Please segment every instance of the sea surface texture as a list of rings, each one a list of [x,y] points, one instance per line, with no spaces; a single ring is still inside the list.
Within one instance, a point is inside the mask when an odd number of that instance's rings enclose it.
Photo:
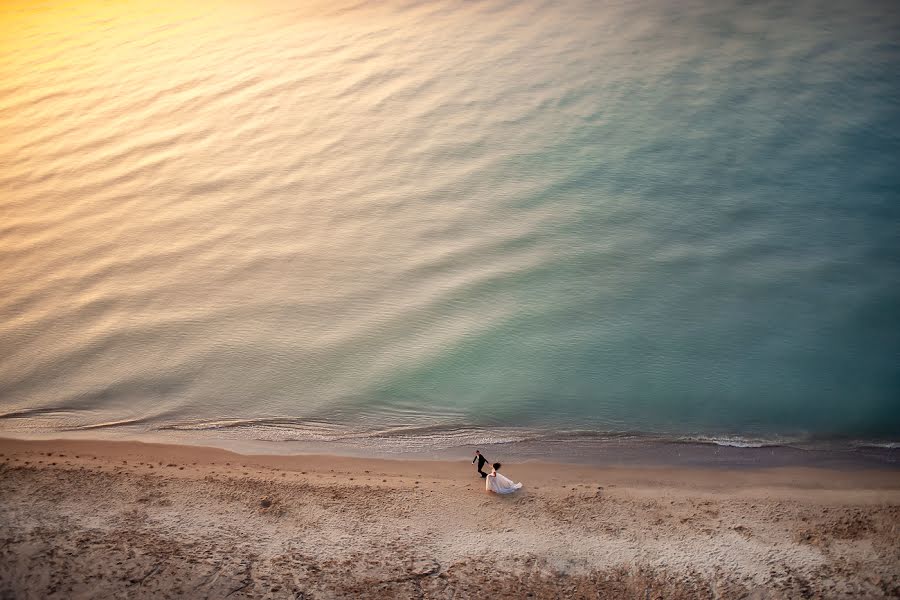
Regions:
[[[365,440],[432,445],[524,439],[533,434],[646,435],[743,440],[834,437],[897,442],[900,427],[900,3],[888,1],[541,1],[230,2],[13,0],[0,5],[0,433],[193,431],[197,434],[268,440]]]

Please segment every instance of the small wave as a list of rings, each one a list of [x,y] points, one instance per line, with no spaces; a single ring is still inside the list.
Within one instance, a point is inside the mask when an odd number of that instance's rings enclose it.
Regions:
[[[853,447],[860,450],[867,449],[893,450],[900,449],[900,441],[857,441],[852,444]]]
[[[753,448],[776,447],[790,445],[800,440],[774,439],[767,439],[753,438],[738,436],[687,436],[673,440],[678,443],[684,443],[705,444],[719,446],[741,448]]]
[[[678,436],[636,431],[610,431],[583,429],[572,430],[551,428],[491,427],[459,423],[445,424],[406,424],[363,427],[325,421],[290,418],[260,418],[186,422],[158,426],[157,431],[209,431],[230,437],[280,442],[331,442],[363,447],[377,447],[383,449],[443,449],[473,445],[488,445],[526,443],[574,445],[610,445],[657,443],[703,444],[739,448],[758,448],[792,446],[803,443],[798,439],[700,435]]]
[[[447,448],[472,444],[497,444],[517,442],[536,438],[535,433],[526,429],[504,428],[496,430],[474,426],[450,425],[405,425],[374,427],[363,427],[320,421],[289,418],[260,418],[181,422],[155,427],[156,431],[208,431],[229,437],[250,438],[260,441],[291,442],[332,442],[363,446],[393,447],[402,449],[419,448]]]
[[[11,419],[31,419],[36,417],[55,416],[74,413],[74,411],[62,408],[55,408],[36,407],[32,408],[27,408],[0,413],[0,420]]]
[[[61,431],[83,431],[105,429],[112,429],[122,427],[132,427],[150,422],[150,418],[128,418],[124,419],[103,422],[77,425],[69,427],[62,428]]]

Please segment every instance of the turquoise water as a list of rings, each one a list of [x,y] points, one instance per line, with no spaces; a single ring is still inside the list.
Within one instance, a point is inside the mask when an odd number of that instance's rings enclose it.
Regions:
[[[0,12],[0,433],[83,431],[131,434],[185,430],[201,435],[278,440],[409,440],[424,446],[528,439],[537,432],[636,433],[746,440],[819,436],[896,441],[900,436],[900,9],[897,3],[745,2],[415,2],[303,4],[272,0],[245,6],[166,3],[9,3]]]

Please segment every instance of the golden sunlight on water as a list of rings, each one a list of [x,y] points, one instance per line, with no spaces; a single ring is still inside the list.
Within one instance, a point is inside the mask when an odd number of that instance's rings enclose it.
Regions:
[[[62,2],[4,4],[0,99],[0,183],[3,187],[2,274],[4,336],[12,350],[1,364],[7,415],[25,410],[32,425],[47,422],[79,427],[116,423],[138,423],[168,415],[188,420],[204,416],[209,402],[222,403],[221,417],[250,416],[248,398],[265,394],[263,414],[287,415],[332,406],[336,397],[364,399],[367,388],[401,367],[440,353],[472,332],[478,320],[501,317],[509,308],[484,302],[476,317],[454,299],[464,290],[542,262],[542,249],[515,245],[504,260],[460,270],[453,262],[474,260],[482,248],[505,248],[548,217],[543,209],[521,214],[514,226],[490,227],[503,213],[479,201],[485,190],[471,187],[470,175],[509,154],[511,145],[536,136],[533,128],[510,127],[556,92],[497,91],[498,74],[512,82],[532,67],[513,63],[499,71],[491,66],[517,53],[530,39],[449,53],[459,36],[490,39],[503,25],[489,19],[478,29],[477,5],[451,11],[440,5],[349,5],[273,2],[254,3]],[[520,180],[479,182],[502,199],[522,184]],[[498,105],[502,98],[506,110],[494,115],[473,108]],[[416,203],[430,196],[436,199],[423,213]],[[554,62],[553,51],[534,59]],[[406,415],[404,397],[396,409]]]

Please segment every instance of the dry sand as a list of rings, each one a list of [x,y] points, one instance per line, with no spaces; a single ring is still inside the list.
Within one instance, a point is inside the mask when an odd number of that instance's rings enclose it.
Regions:
[[[5,598],[589,598],[900,598],[900,471],[834,471],[819,469],[773,469],[745,470],[637,468],[623,469],[529,463],[506,465],[504,473],[526,485],[523,491],[505,498],[486,494],[473,466],[465,462],[367,460],[326,456],[246,456],[217,449],[122,442],[0,440],[0,597]]]

